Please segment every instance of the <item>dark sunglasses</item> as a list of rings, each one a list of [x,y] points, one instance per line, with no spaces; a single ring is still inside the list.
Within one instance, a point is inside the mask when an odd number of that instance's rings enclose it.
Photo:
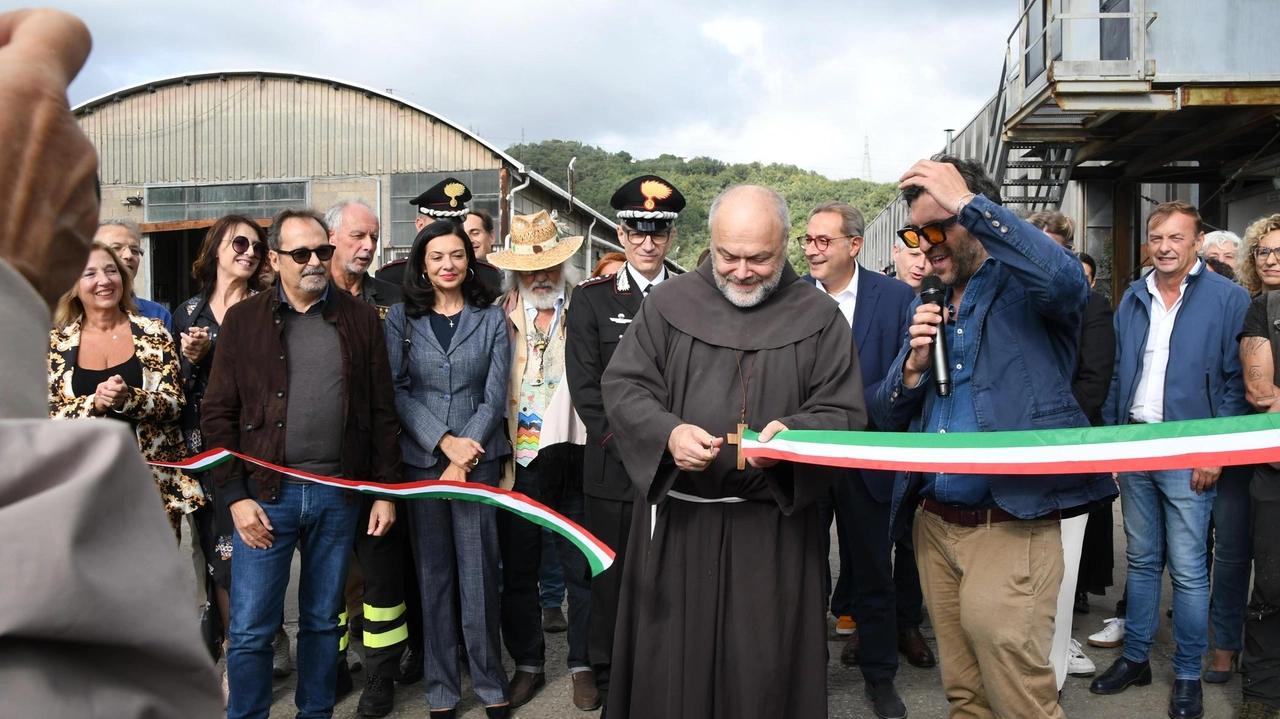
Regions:
[[[940,245],[946,241],[946,229],[958,222],[958,216],[953,216],[945,220],[928,223],[918,228],[908,225],[897,231],[898,237],[910,248],[914,249],[919,247],[922,239],[927,241],[932,245]]]
[[[252,241],[248,238],[243,236],[235,236],[230,243],[231,247],[236,254],[243,254],[249,251],[251,246],[255,258],[261,260],[266,257],[267,249],[265,243],[258,241]]]
[[[332,244],[326,244],[315,248],[300,248],[290,251],[276,251],[280,254],[284,254],[290,256],[296,264],[303,265],[308,263],[313,252],[321,262],[327,262],[332,258],[335,248]]]

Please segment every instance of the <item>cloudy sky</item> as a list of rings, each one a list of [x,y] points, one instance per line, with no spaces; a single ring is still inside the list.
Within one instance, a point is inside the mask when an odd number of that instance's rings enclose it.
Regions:
[[[94,35],[95,49],[71,90],[72,104],[137,83],[183,73],[225,69],[285,70],[340,79],[401,95],[503,147],[521,140],[573,139],[646,158],[666,152],[687,157],[705,155],[732,162],[788,162],[838,178],[863,177],[864,139],[869,141],[873,180],[894,180],[913,160],[942,148],[945,127],[962,128],[997,89],[1006,36],[1018,18],[1018,0],[734,0],[539,0],[473,0],[469,2],[353,0],[284,1],[54,0],[51,4],[81,15]]]

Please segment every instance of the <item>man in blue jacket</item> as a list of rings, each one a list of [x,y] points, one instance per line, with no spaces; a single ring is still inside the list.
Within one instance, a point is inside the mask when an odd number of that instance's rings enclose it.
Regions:
[[[898,665],[895,613],[896,597],[889,534],[889,507],[894,481],[893,472],[849,470],[834,483],[825,503],[819,502],[824,527],[828,527],[834,511],[840,542],[840,576],[830,600],[832,615],[852,617],[859,625],[841,654],[845,664],[859,664],[875,714],[882,719],[906,717],[906,709],[893,687]],[[798,238],[811,269],[803,278],[835,299],[850,326],[867,396],[882,381],[904,340],[915,295],[909,285],[873,271],[862,270],[856,259],[863,245],[864,217],[857,208],[837,200],[818,204],[810,213],[805,234]]]
[[[1137,424],[1243,415],[1248,412],[1237,341],[1250,302],[1245,289],[1206,269],[1197,255],[1204,239],[1197,208],[1182,202],[1165,202],[1151,210],[1146,237],[1154,271],[1129,286],[1114,315],[1118,349],[1109,394],[1102,411],[1106,425]],[[1098,694],[1117,694],[1131,685],[1151,683],[1149,657],[1157,624],[1165,548],[1173,586],[1174,656],[1175,683],[1168,716],[1181,719],[1203,716],[1200,680],[1201,657],[1208,649],[1209,578],[1206,561],[1206,541],[1220,467],[1126,473],[1119,474],[1128,562],[1126,626],[1123,655],[1089,687]]]
[[[945,336],[953,390],[945,397],[935,393],[930,349],[943,317],[937,304],[917,305],[906,343],[868,406],[875,425],[885,431],[966,432],[1072,428],[1090,426],[1070,391],[1079,329],[1089,289],[1081,263],[1070,252],[999,204],[999,189],[977,162],[941,155],[915,164],[899,183],[910,210],[910,224],[898,233],[907,245],[924,248],[933,269],[947,287]],[[952,716],[1065,717],[1057,701],[1056,675],[1049,659],[1063,565],[1060,520],[1081,514],[1117,492],[1110,477],[1095,475],[1013,476],[915,472],[905,474],[895,487],[891,523],[896,537],[914,510],[914,541],[921,580],[938,644],[939,662]]]

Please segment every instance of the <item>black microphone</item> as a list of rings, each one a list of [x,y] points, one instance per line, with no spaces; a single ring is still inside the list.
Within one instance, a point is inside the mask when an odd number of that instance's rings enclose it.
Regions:
[[[932,346],[932,357],[934,385],[938,396],[945,397],[950,395],[952,385],[945,338],[945,327],[947,316],[945,300],[945,285],[937,275],[930,275],[923,278],[921,294],[921,304],[936,304],[940,309],[942,321],[937,327],[937,331]]]

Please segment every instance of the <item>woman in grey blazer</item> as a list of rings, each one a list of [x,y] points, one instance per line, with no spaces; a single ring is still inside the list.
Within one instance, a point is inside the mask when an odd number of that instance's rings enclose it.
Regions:
[[[498,486],[501,459],[512,451],[501,429],[510,361],[509,341],[504,315],[487,288],[475,279],[473,248],[460,226],[450,221],[437,221],[424,228],[415,239],[402,284],[403,303],[392,306],[386,318],[386,333],[402,430],[400,439],[406,482],[436,479]],[[427,694],[433,719],[450,719],[460,698],[456,593],[460,594],[462,632],[468,655],[473,686],[489,717],[508,717],[507,677],[502,666],[499,629],[499,553],[495,507],[473,502],[425,499],[408,501],[409,532],[414,546],[426,630],[424,660]]]

